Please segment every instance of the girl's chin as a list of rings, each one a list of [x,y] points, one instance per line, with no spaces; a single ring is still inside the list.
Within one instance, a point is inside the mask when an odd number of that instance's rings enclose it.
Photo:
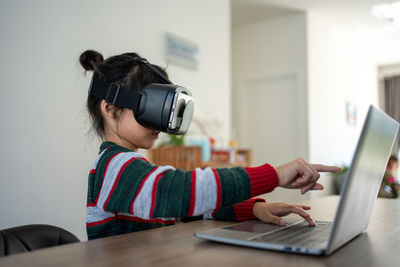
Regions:
[[[151,142],[144,144],[145,145],[141,148],[145,149],[149,149],[153,148],[153,147],[155,143],[155,141],[154,141],[152,142]]]

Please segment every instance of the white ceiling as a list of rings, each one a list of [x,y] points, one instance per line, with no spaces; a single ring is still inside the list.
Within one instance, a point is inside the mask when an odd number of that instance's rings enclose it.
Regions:
[[[322,13],[334,17],[340,17],[341,20],[356,21],[366,25],[387,23],[378,19],[371,15],[371,8],[375,5],[394,2],[399,0],[232,0],[232,27],[236,27],[269,19],[298,12],[313,12]]]

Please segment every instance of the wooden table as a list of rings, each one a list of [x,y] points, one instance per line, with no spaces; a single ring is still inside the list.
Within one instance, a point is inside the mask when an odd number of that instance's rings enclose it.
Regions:
[[[221,266],[319,266],[400,266],[400,200],[378,199],[367,231],[328,257],[310,256],[284,253],[222,244],[206,241],[193,236],[193,232],[225,225],[232,224],[232,222],[214,221],[198,221],[140,232],[52,248],[0,258],[0,266],[96,266]],[[313,206],[312,213],[314,219],[323,220],[333,218],[339,197],[331,196],[306,202]]]

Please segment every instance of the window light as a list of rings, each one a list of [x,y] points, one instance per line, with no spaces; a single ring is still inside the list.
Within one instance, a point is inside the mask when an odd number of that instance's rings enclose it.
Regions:
[[[400,2],[395,2],[391,3],[387,3],[374,6],[371,11],[371,14],[376,17],[382,19],[388,20],[392,22],[393,22],[393,24],[397,26],[400,25]]]

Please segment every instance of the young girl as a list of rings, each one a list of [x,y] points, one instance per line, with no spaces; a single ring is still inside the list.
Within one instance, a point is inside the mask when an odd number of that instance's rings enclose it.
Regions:
[[[88,239],[104,237],[174,224],[182,218],[202,215],[206,219],[215,219],[239,221],[257,219],[283,226],[286,222],[279,217],[295,213],[306,219],[311,226],[315,225],[306,210],[310,210],[309,206],[280,203],[266,203],[264,199],[253,197],[273,191],[276,186],[295,189],[300,189],[303,194],[309,190],[323,190],[322,185],[318,184],[319,171],[336,172],[341,168],[307,163],[302,158],[275,168],[268,164],[257,167],[244,168],[240,167],[215,169],[211,168],[197,169],[188,172],[169,166],[155,166],[136,151],[140,148],[147,149],[152,147],[158,137],[159,131],[145,127],[135,119],[132,110],[107,103],[108,102],[89,91],[87,106],[93,126],[97,133],[104,141],[101,145],[98,157],[89,175],[87,206],[87,227]],[[94,74],[110,83],[114,82],[130,90],[139,90],[152,83],[165,83],[167,75],[163,69],[155,65],[148,67],[136,53],[128,53],[114,56],[104,60],[101,54],[91,49],[81,54],[80,63],[86,71],[94,71]]]

